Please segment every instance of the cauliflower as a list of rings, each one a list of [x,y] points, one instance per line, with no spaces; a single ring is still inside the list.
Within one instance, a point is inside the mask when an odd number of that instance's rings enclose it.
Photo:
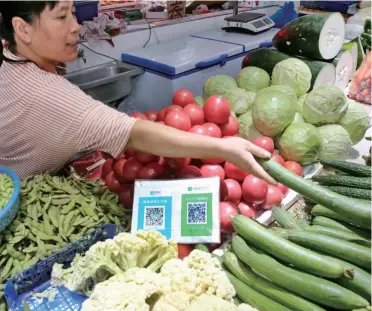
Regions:
[[[57,285],[64,285],[69,289],[89,296],[95,285],[109,279],[112,275],[122,274],[129,269],[137,267],[142,268],[146,267],[150,270],[155,272],[159,270],[165,262],[178,256],[177,244],[173,241],[168,242],[163,235],[155,231],[148,231],[141,230],[134,235],[127,233],[120,233],[112,239],[108,239],[102,242],[97,242],[86,252],[85,256],[76,255],[69,269],[63,269],[62,265],[55,264],[52,271],[52,284]]]

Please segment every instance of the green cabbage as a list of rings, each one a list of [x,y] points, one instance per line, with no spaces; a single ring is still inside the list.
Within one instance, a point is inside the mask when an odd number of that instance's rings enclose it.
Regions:
[[[269,90],[261,92],[257,94],[252,107],[252,112],[254,123],[257,129],[262,133],[267,136],[272,137],[281,133],[288,125],[292,123],[295,113],[295,107],[291,101],[289,101],[287,96],[281,92],[273,90]]]
[[[303,165],[310,164],[316,162],[319,158],[322,147],[322,139],[316,127],[312,125],[307,123],[301,124],[292,124],[288,126],[281,136],[279,140],[279,149],[280,153],[284,158],[285,160],[289,160],[296,161]]]
[[[282,92],[288,96],[293,103],[296,103],[297,101],[297,96],[295,90],[289,86],[285,85],[272,85],[260,91],[270,90],[274,90]]]
[[[330,125],[325,125],[318,128],[318,132],[322,138],[322,147],[320,155],[320,160],[345,160],[349,157],[351,145],[350,137],[346,129],[344,129],[341,125],[333,124],[328,124]]]
[[[306,97],[303,106],[303,110],[302,115],[306,122],[316,125],[332,124],[337,122],[346,111],[348,106],[347,104],[346,97],[343,92],[340,88],[334,85],[326,85],[317,88],[311,91]]]
[[[201,96],[197,96],[195,97],[194,98],[194,99],[197,105],[201,107],[202,109],[204,106],[204,98]]]
[[[369,116],[362,104],[357,103],[353,100],[347,99],[348,104],[348,108],[345,114],[341,118],[338,122],[338,124],[345,128],[348,132],[352,143],[354,145],[361,141],[364,137],[369,125],[370,119],[369,121]]]
[[[290,58],[277,63],[275,66],[272,73],[272,79],[271,81],[272,85],[285,85],[289,86],[295,90],[298,98],[304,94],[310,89],[311,85],[311,81],[312,75],[310,70],[308,66],[302,61],[298,59],[294,58]]]
[[[257,92],[262,89],[268,87],[270,84],[270,77],[268,73],[264,70],[260,68],[252,66],[249,66],[241,70],[237,77],[237,83],[239,87],[249,92]]]
[[[226,97],[229,102],[231,106],[232,111],[239,115],[244,113],[248,111],[251,107],[253,102],[256,95],[256,93],[252,92],[248,92],[243,89],[239,88],[232,88],[234,89],[226,90],[222,96]]]
[[[294,120],[293,118],[292,124],[305,123],[305,122],[302,116],[297,111],[295,114]]]
[[[296,106],[296,111],[302,115],[303,113],[303,107],[305,99],[307,95],[307,93],[303,95],[299,98],[298,98]]]
[[[203,96],[205,100],[211,96],[217,94],[217,95],[221,95],[227,90],[238,87],[237,86],[236,82],[232,77],[225,75],[217,75],[210,77],[205,83],[203,89]]]
[[[247,139],[250,141],[252,141],[259,137],[264,136],[257,129],[253,123],[252,112],[253,111],[249,110],[247,112],[241,115],[237,118],[240,127],[239,132],[239,134],[242,138]]]

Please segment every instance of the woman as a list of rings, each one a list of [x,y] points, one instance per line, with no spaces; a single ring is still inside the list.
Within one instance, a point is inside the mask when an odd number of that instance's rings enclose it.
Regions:
[[[238,137],[227,138],[223,140],[184,132],[153,122],[134,119],[94,100],[62,77],[56,74],[56,64],[75,60],[77,56],[79,33],[79,27],[74,14],[75,9],[72,1],[0,1],[0,11],[2,15],[1,36],[8,44],[3,49],[3,60],[0,70],[0,165],[7,166],[15,170],[20,177],[31,175],[46,171],[53,171],[61,167],[76,153],[94,150],[104,151],[116,157],[127,147],[137,150],[167,157],[218,158],[231,162],[245,171],[250,172],[271,183],[276,183],[255,160],[253,156],[269,158],[271,154]]]

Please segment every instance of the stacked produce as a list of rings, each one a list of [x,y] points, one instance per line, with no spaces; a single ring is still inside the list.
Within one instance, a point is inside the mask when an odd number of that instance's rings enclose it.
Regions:
[[[0,211],[3,209],[8,202],[12,194],[13,194],[14,188],[13,182],[9,175],[0,173],[0,195],[1,193],[0,202]]]
[[[159,232],[141,230],[134,235],[122,232],[113,238],[93,245],[83,256],[77,255],[68,269],[63,269],[62,265],[54,264],[52,274],[52,284],[65,286],[71,290],[90,297],[82,305],[82,311],[93,311],[105,309],[113,310],[192,311],[200,310],[241,311],[255,311],[248,305],[242,304],[238,307],[234,305],[233,300],[236,293],[223,270],[219,261],[208,253],[200,250],[195,250],[187,257],[182,260],[177,258],[177,248],[175,243],[171,241],[167,242]]]
[[[274,208],[277,218],[286,229],[276,230],[265,228],[253,220],[243,216],[233,217],[233,225],[238,234],[233,238],[231,248],[224,256],[223,262],[239,298],[243,301],[262,311],[277,310],[317,311],[333,309],[340,310],[370,310],[371,290],[371,276],[368,272],[371,264],[371,256],[370,247],[358,245],[356,240],[348,241],[334,237],[327,232],[332,232],[332,227],[315,225],[303,228],[287,215],[280,215],[286,212],[278,208]],[[316,231],[316,227],[322,227],[324,231]],[[343,235],[347,235],[349,231],[343,230]],[[358,235],[354,232],[349,234]]]
[[[4,285],[9,278],[33,265],[64,247],[100,225],[106,223],[114,223],[122,228],[128,230],[130,223],[130,217],[122,207],[118,205],[118,196],[107,189],[102,188],[99,183],[83,180],[78,180],[71,177],[65,178],[53,176],[46,174],[24,179],[21,184],[20,210],[14,220],[8,228],[0,234],[0,310],[4,310],[6,306],[3,296]]]

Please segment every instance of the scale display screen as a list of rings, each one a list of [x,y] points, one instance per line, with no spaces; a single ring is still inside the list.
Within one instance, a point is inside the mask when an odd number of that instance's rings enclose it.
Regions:
[[[266,26],[264,22],[261,20],[256,21],[252,22],[253,26],[257,27],[255,28],[259,28],[265,26]]]

